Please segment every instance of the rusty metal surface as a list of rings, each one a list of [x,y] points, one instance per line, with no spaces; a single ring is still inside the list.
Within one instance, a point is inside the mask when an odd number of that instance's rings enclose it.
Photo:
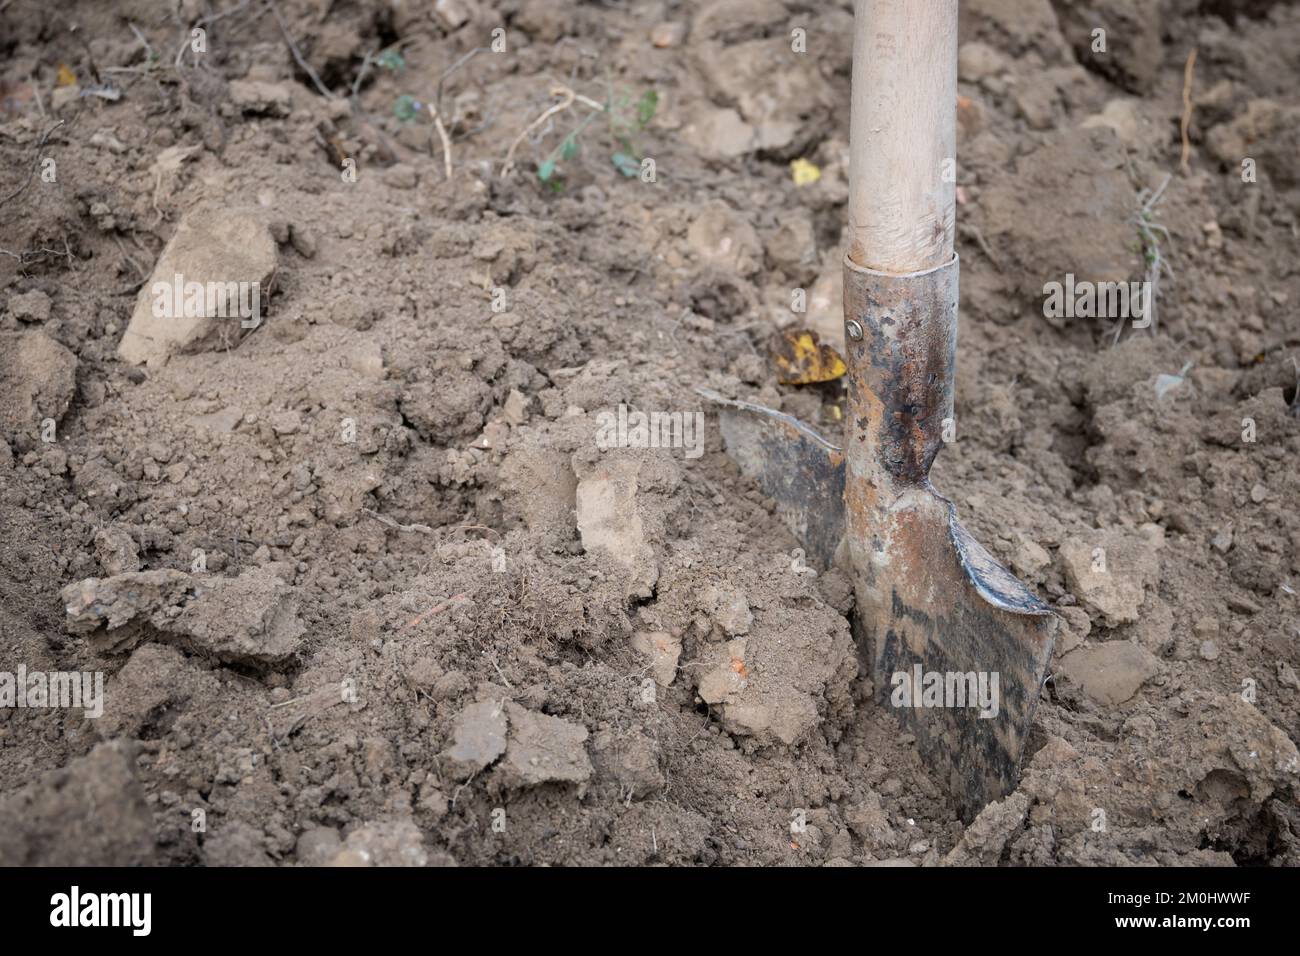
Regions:
[[[844,317],[862,325],[862,339],[848,342],[849,419],[846,426],[845,517],[861,632],[867,636],[877,696],[915,736],[924,759],[943,779],[966,820],[1014,787],[1026,738],[1051,655],[1057,621],[1051,611],[962,528],[951,503],[932,488],[928,472],[942,445],[945,420],[952,417],[957,325],[958,260],[926,272],[898,277],[866,270],[845,259]],[[922,674],[973,674],[998,683],[998,715],[983,718],[976,706],[898,706],[899,675],[914,675],[919,664]]]
[[[754,478],[764,493],[776,501],[778,513],[803,546],[809,563],[821,570],[830,566],[844,534],[844,456],[841,450],[811,428],[788,415],[760,405],[728,399],[711,390],[698,387],[695,391],[719,409],[720,426],[725,448],[744,474]]]

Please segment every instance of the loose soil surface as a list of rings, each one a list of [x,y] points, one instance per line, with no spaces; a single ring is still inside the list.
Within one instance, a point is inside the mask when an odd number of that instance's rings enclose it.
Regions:
[[[1257,0],[971,0],[962,3],[957,236],[963,282],[955,431],[932,475],[972,532],[1061,614],[1061,634],[1018,788],[966,826],[889,711],[875,703],[851,629],[852,587],[839,569],[810,575],[771,505],[728,459],[697,385],[779,408],[834,434],[844,407],[840,384],[779,386],[768,346],[778,330],[808,325],[839,346],[852,5],[772,0],[615,4],[458,0],[10,0],[0,10],[0,673],[100,672],[103,708],[0,705],[0,863],[347,864],[1200,864],[1293,865],[1300,861],[1297,746],[1300,735],[1300,315],[1300,6]],[[262,283],[261,322],[153,320],[153,285],[177,272]],[[1044,315],[1045,283],[1159,279],[1152,323]],[[602,448],[600,426],[619,409],[705,414],[702,447]]]

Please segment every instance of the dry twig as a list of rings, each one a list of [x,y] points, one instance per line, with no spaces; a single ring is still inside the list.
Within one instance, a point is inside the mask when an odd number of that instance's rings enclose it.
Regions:
[[[35,175],[36,170],[40,163],[40,150],[45,146],[53,132],[64,124],[64,120],[58,120],[50,129],[45,132],[37,143],[34,152],[34,161],[29,171],[28,177],[18,189],[0,201],[1,207],[14,199],[27,189]]]
[[[1182,145],[1180,165],[1181,171],[1185,174],[1189,171],[1190,147],[1189,132],[1193,109],[1191,97],[1195,65],[1197,56],[1197,49],[1193,48],[1186,61],[1184,72],[1184,81],[1182,93],[1183,109],[1180,123],[1181,141]]]
[[[518,147],[531,132],[541,126],[553,116],[568,109],[576,102],[598,111],[605,111],[605,105],[579,94],[567,86],[557,85],[550,89],[551,96],[561,98],[560,102],[552,105],[521,131],[511,144],[504,160],[501,175],[506,178],[514,169],[514,155]]]
[[[268,0],[268,4],[279,26],[286,44],[298,65],[309,77],[320,93],[327,99],[333,99],[334,95],[325,86],[316,72],[306,61],[295,43],[281,14],[275,0]]]

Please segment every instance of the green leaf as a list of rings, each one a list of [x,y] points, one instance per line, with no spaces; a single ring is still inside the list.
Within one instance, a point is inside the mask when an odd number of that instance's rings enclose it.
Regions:
[[[625,176],[631,178],[636,177],[640,171],[640,163],[635,157],[623,152],[617,152],[612,155],[611,159],[616,169]]]
[[[563,142],[561,146],[561,158],[564,160],[571,160],[577,155],[578,149],[578,145],[573,135],[569,135]]]
[[[556,161],[553,159],[547,159],[539,165],[538,170],[539,179],[543,182],[547,182],[554,175],[556,168]]]
[[[637,119],[639,126],[644,127],[652,120],[656,112],[658,103],[658,96],[655,90],[651,89],[643,93],[637,103]]]
[[[404,94],[396,100],[394,107],[394,115],[402,122],[410,122],[415,119],[421,107],[419,102],[412,96],[408,94]]]
[[[396,72],[405,68],[405,60],[401,53],[397,50],[393,49],[388,49],[375,58],[375,63],[380,67],[389,71]]]

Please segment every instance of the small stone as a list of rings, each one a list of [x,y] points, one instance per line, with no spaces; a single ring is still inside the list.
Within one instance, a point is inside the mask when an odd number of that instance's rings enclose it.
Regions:
[[[436,779],[430,774],[421,786],[419,795],[418,804],[421,808],[427,811],[436,819],[442,819],[450,809],[450,803],[445,794],[437,785]]]
[[[658,48],[670,48],[679,46],[685,38],[686,32],[686,26],[683,22],[669,21],[655,25],[650,32],[650,39],[653,45]]]
[[[1051,128],[1055,116],[1056,90],[1051,84],[1030,84],[1017,87],[1012,96],[1020,114],[1031,128],[1037,130],[1045,130]]]
[[[748,220],[720,200],[705,204],[687,230],[687,242],[692,254],[717,267],[744,276],[753,275],[764,263],[764,250],[757,234]]]
[[[470,15],[463,0],[436,0],[433,6],[435,14],[444,26],[450,30],[456,30],[469,21]]]
[[[1200,644],[1199,653],[1202,659],[1209,661],[1217,660],[1220,653],[1216,642],[1209,640],[1205,640]]]

